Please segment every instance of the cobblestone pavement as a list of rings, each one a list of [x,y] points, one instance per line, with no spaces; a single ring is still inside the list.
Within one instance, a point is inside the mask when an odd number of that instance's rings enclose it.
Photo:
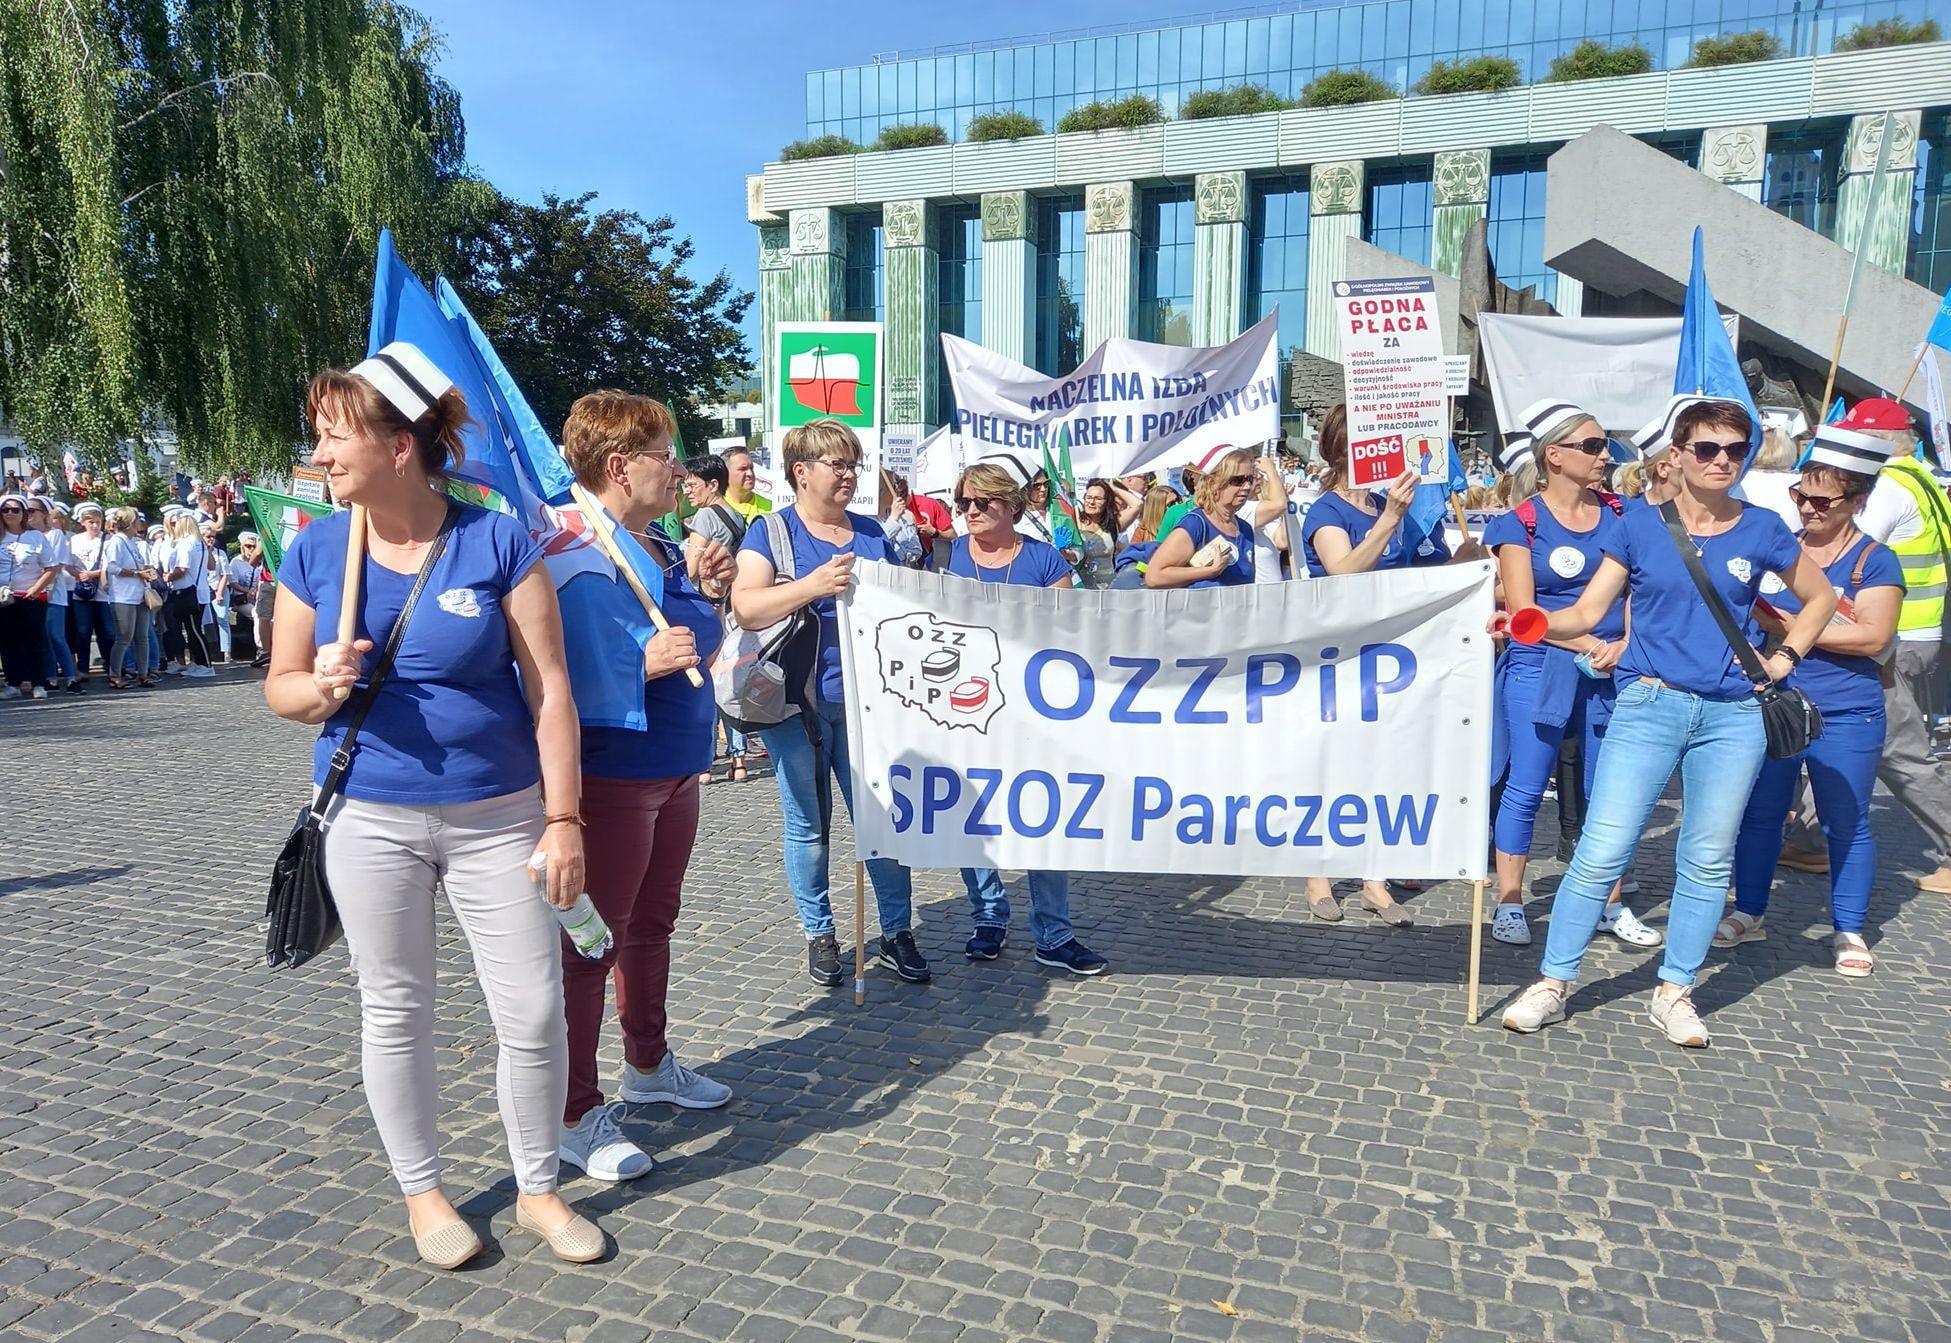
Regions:
[[[487,1255],[453,1275],[418,1266],[359,1089],[353,985],[341,951],[300,973],[267,973],[256,921],[269,860],[305,783],[308,732],[270,718],[246,672],[206,685],[0,708],[0,815],[0,1336],[10,1339],[739,1340],[1403,1340],[1951,1340],[1951,1182],[1941,1141],[1951,1114],[1951,903],[1910,890],[1920,838],[1880,805],[1879,969],[1861,984],[1826,968],[1818,882],[1785,876],[1771,941],[1716,956],[1699,998],[1717,1038],[1703,1053],[1669,1048],[1644,1019],[1653,961],[1614,942],[1595,948],[1570,1022],[1529,1039],[1461,1020],[1469,888],[1448,883],[1416,898],[1417,927],[1395,932],[1351,909],[1341,926],[1308,922],[1293,890],[1266,880],[1085,875],[1074,886],[1080,935],[1114,962],[1107,977],[1076,982],[1034,965],[1021,922],[1002,962],[969,966],[959,883],[949,872],[920,877],[921,941],[939,973],[930,987],[873,974],[868,1007],[810,985],[779,862],[777,800],[767,779],[706,790],[705,831],[686,894],[672,999],[676,1047],[739,1094],[715,1114],[637,1106],[627,1127],[659,1160],[654,1175],[630,1187],[564,1186],[616,1243],[605,1262],[570,1268],[514,1232],[486,1016],[451,918],[444,913],[440,1050],[451,1188],[492,1237]],[[1663,923],[1672,841],[1663,829],[1641,860],[1642,911]],[[1487,1006],[1534,972],[1535,954],[1486,944]]]

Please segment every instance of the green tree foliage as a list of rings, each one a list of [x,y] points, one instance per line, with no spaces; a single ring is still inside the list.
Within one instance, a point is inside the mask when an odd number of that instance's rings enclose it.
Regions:
[[[420,17],[386,0],[256,0],[220,5],[164,0],[3,0],[0,12],[0,257],[0,401],[29,447],[45,451],[70,443],[100,461],[115,441],[160,421],[176,429],[181,457],[194,469],[285,465],[302,435],[302,390],[311,373],[361,353],[376,236],[389,225],[411,264],[439,270],[455,223],[482,194],[463,174],[464,138],[457,96],[431,72],[438,40]]]
[[[1058,120],[1057,130],[1062,133],[1141,127],[1165,121],[1164,111],[1155,99],[1141,95],[1135,95],[1121,100],[1092,102],[1073,109]]]
[[[1696,68],[1725,66],[1777,59],[1783,54],[1780,41],[1767,30],[1752,30],[1704,37],[1697,41],[1688,65]]]
[[[1611,47],[1589,38],[1552,60],[1545,82],[1569,82],[1590,79],[1628,76],[1647,72],[1652,69],[1652,56],[1647,48],[1639,44]]]
[[[1316,76],[1304,86],[1298,103],[1304,107],[1319,107],[1357,104],[1399,97],[1395,87],[1367,71],[1356,69],[1333,69]]]
[[[1834,49],[1838,51],[1862,50],[1911,44],[1941,41],[1941,29],[1935,20],[1925,19],[1914,24],[1896,16],[1868,23],[1859,23],[1835,42]]]
[[[817,159],[862,153],[862,146],[844,137],[837,135],[825,135],[806,140],[789,143],[780,150],[780,161],[788,162]]]
[[[753,295],[737,290],[724,272],[701,284],[683,272],[694,253],[689,237],[674,237],[671,218],[646,219],[630,211],[590,211],[591,194],[567,200],[548,195],[536,206],[501,198],[470,225],[460,241],[460,263],[450,277],[549,433],[559,434],[575,398],[599,387],[621,388],[661,398],[677,413],[686,440],[697,445],[716,432],[714,424],[690,412],[693,401],[722,400],[726,386],[751,373],[751,361],[739,327]]]
[[[1285,109],[1293,105],[1264,86],[1245,84],[1229,87],[1195,92],[1185,99],[1179,111],[1179,120],[1193,120],[1246,115]]]
[[[1517,61],[1507,57],[1485,56],[1465,61],[1449,62],[1439,60],[1432,63],[1426,74],[1413,85],[1413,92],[1423,97],[1470,92],[1500,91],[1516,87],[1523,81]]]
[[[883,127],[873,147],[877,150],[886,151],[939,146],[949,144],[949,138],[941,126],[933,124],[901,124]]]
[[[1044,134],[1042,124],[1035,118],[1022,112],[1006,111],[979,115],[970,120],[965,130],[965,139],[970,142],[981,142],[1020,139]]]

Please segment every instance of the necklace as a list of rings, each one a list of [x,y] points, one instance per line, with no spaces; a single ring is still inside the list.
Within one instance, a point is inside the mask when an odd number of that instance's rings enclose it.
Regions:
[[[972,543],[969,551],[972,566],[977,572],[978,582],[985,570],[992,572],[1000,566],[1004,572],[1002,584],[1009,585],[1013,576],[1014,565],[1023,548],[1020,538],[1010,550],[1006,563],[1002,566],[984,565],[977,557]]]

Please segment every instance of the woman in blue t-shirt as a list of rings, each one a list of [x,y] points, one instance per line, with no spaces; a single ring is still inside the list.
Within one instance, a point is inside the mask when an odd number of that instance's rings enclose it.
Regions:
[[[1508,748],[1508,764],[1493,831],[1499,898],[1491,923],[1491,936],[1510,945],[1529,945],[1533,939],[1524,911],[1524,880],[1536,817],[1568,730],[1579,733],[1585,794],[1589,797],[1614,690],[1612,670],[1625,646],[1624,600],[1616,600],[1592,632],[1577,639],[1538,645],[1509,644],[1500,660],[1497,703]],[[1484,529],[1483,544],[1496,556],[1506,606],[1557,610],[1573,604],[1599,569],[1605,543],[1619,524],[1622,503],[1600,489],[1609,457],[1607,436],[1591,414],[1570,403],[1555,400],[1534,406],[1524,415],[1527,432],[1516,436],[1499,451],[1499,466],[1508,474],[1516,508],[1496,516]],[[1658,946],[1662,936],[1635,919],[1615,886],[1600,926],[1633,946]]]
[[[685,466],[674,453],[676,422],[667,406],[649,397],[606,389],[577,399],[563,429],[563,457],[592,501],[639,541],[664,578],[659,608],[669,627],[655,633],[645,609],[620,572],[581,573],[565,582],[561,594],[572,686],[581,720],[583,815],[602,840],[589,853],[587,890],[612,934],[612,948],[591,959],[565,941],[562,956],[570,1080],[562,1116],[561,1157],[597,1180],[622,1181],[648,1174],[652,1159],[621,1132],[624,1104],[668,1103],[694,1109],[716,1108],[731,1100],[730,1088],[683,1065],[666,1039],[672,935],[680,912],[680,893],[698,828],[700,775],[712,760],[717,712],[709,683],[692,684],[685,673],[711,660],[723,636],[718,607],[735,565],[723,542],[697,533],[683,549],[652,524],[674,508]],[[608,981],[614,974],[624,1060],[616,1101],[606,1104],[596,1062]]]
[[[1540,980],[1521,993],[1503,1017],[1506,1028],[1527,1033],[1564,1018],[1564,1004],[1613,886],[1623,875],[1660,796],[1677,768],[1682,772],[1684,819],[1677,848],[1665,954],[1651,1005],[1652,1019],[1672,1043],[1699,1048],[1709,1039],[1690,998],[1724,905],[1738,824],[1767,745],[1758,700],[1694,582],[1665,518],[1674,517],[1701,561],[1714,589],[1752,643],[1759,635],[1751,611],[1764,575],[1779,573],[1805,605],[1765,667],[1776,682],[1790,674],[1812,646],[1835,606],[1835,594],[1776,514],[1729,497],[1749,448],[1752,420],[1746,408],[1731,402],[1686,398],[1669,409],[1681,477],[1678,497],[1668,505],[1630,509],[1604,546],[1605,559],[1575,604],[1549,613],[1546,637],[1566,641],[1592,632],[1623,592],[1630,597],[1630,633],[1616,673],[1620,683],[1579,844],[1554,902]]]
[[[403,1195],[420,1258],[450,1269],[479,1253],[482,1244],[441,1189],[433,1002],[436,998],[435,889],[443,889],[468,937],[499,1045],[498,1094],[518,1187],[516,1220],[564,1259],[584,1263],[605,1253],[604,1235],[559,1198],[557,1134],[567,1081],[559,929],[549,907],[569,908],[584,888],[577,721],[566,671],[556,593],[531,534],[512,516],[453,504],[442,487],[449,461],[458,462],[469,409],[451,381],[415,346],[397,341],[349,371],[329,370],[312,380],[306,411],[318,438],[312,461],[327,472],[336,500],[364,506],[367,527],[353,641],[336,640],[353,512],[334,512],[301,530],[278,570],[277,638],[264,694],[279,716],[322,727],[314,753],[314,782],[320,784],[353,716],[366,713],[340,796],[326,810],[324,862],[361,986],[364,1091]],[[447,535],[369,713],[361,686],[445,528]],[[539,895],[530,856],[547,858],[547,892]]]
[[[787,431],[782,442],[783,461],[797,500],[791,507],[752,520],[741,546],[731,596],[732,611],[743,629],[762,630],[806,609],[817,619],[817,662],[810,702],[799,704],[800,712],[760,734],[770,754],[782,801],[787,875],[808,943],[808,974],[818,984],[835,987],[843,978],[829,892],[831,781],[837,781],[850,812],[853,797],[836,598],[850,586],[855,560],[899,563],[878,520],[847,508],[855,494],[863,452],[848,426],[827,417]],[[881,929],[875,955],[905,980],[925,983],[931,972],[912,935],[911,873],[893,859],[870,859],[865,863],[875,890]],[[795,578],[780,579],[777,547],[788,547]]]
[[[1828,849],[1834,965],[1844,977],[1866,977],[1874,970],[1864,933],[1877,856],[1868,816],[1887,724],[1878,663],[1894,639],[1905,590],[1902,567],[1892,550],[1860,532],[1854,522],[1874,486],[1888,445],[1870,438],[1867,448],[1847,440],[1863,436],[1826,427],[1818,431],[1810,462],[1789,494],[1802,517],[1801,548],[1850,608],[1822,631],[1809,655],[1789,678],[1823,713],[1823,732],[1802,756],[1764,761],[1740,825],[1734,863],[1735,911],[1720,921],[1713,945],[1726,948],[1766,938],[1764,919],[1786,819],[1805,762]],[[1762,584],[1763,601],[1785,615],[1800,609],[1792,594]]]
[[[1240,447],[1225,451],[1214,461],[1201,463],[1192,501],[1194,506],[1179,517],[1151,557],[1145,571],[1145,586],[1153,589],[1204,588],[1253,584],[1255,551],[1252,520],[1242,521],[1238,514],[1255,492],[1257,464],[1253,453]]]
[[[968,530],[955,540],[948,567],[950,575],[980,582],[1069,589],[1075,574],[1061,553],[1044,541],[1021,535],[1015,528],[1026,507],[1025,493],[1011,473],[1000,465],[979,462],[966,470],[956,485],[954,503]],[[1025,874],[1031,901],[1030,922],[1037,962],[1085,976],[1100,973],[1109,962],[1074,938],[1070,925],[1067,872],[1031,870]],[[986,868],[961,869],[970,900],[973,930],[965,949],[968,960],[997,960],[1006,939],[1010,915],[1006,889],[997,870]]]

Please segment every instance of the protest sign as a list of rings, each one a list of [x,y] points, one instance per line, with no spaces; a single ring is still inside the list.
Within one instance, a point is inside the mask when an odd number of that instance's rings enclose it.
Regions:
[[[917,867],[989,866],[1094,871],[1481,879],[1486,855],[1493,658],[1484,627],[1493,605],[1493,566],[1477,563],[1195,592],[1065,591],[985,584],[877,563],[856,566],[856,585],[840,603],[859,856],[890,856]]]
[[[1427,445],[1444,442],[1449,430],[1444,355],[1432,276],[1339,281],[1334,285],[1341,329],[1346,397],[1350,484],[1358,489],[1388,484],[1421,459]]]
[[[1275,312],[1223,347],[1186,348],[1122,339],[1107,340],[1072,372],[1054,379],[957,336],[943,335],[943,352],[956,406],[954,428],[971,460],[1003,451],[1035,464],[1067,435],[1077,478],[1110,477],[1182,466],[1221,444],[1253,446],[1281,437]]]
[[[870,322],[781,322],[776,325],[769,372],[773,382],[776,428],[791,428],[824,417],[836,418],[861,434],[878,433],[882,426],[884,341],[882,324]]]
[[[292,497],[309,503],[330,504],[327,472],[322,469],[304,465],[296,465],[291,470],[290,493]]]

